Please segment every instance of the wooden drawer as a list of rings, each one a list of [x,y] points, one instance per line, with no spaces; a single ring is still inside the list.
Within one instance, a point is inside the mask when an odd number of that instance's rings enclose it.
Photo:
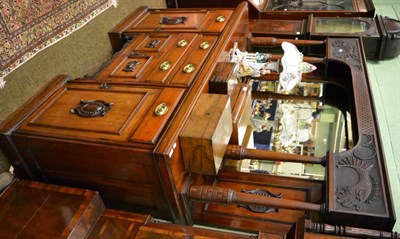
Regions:
[[[151,147],[155,144],[158,137],[184,93],[184,89],[174,88],[146,88],[115,85],[111,85],[111,89],[105,89],[99,88],[99,84],[87,83],[68,83],[53,94],[30,115],[22,124],[18,131],[20,133],[24,133],[68,139],[72,139],[88,141],[104,142],[109,143],[111,140],[119,142],[134,143],[142,143],[147,144]],[[168,108],[164,115],[155,115],[155,109],[162,103],[166,104]],[[103,101],[112,104],[111,107],[99,101]],[[101,116],[94,117],[97,113]],[[102,114],[101,110],[106,110]],[[93,100],[97,100],[94,102],[89,102]]]
[[[135,32],[157,31],[172,32],[213,32],[218,33],[222,31],[234,11],[230,9],[216,9],[212,10],[198,9],[165,9],[155,10],[143,9],[142,16],[134,21],[127,23],[130,25],[125,25],[124,34]]]
[[[131,44],[119,53],[111,63],[97,76],[96,80],[100,82],[118,82],[151,85],[169,85],[173,86],[186,87],[190,86],[198,71],[208,56],[217,40],[217,36],[191,33],[184,33],[180,34],[154,34],[148,35],[144,34],[138,35]]]

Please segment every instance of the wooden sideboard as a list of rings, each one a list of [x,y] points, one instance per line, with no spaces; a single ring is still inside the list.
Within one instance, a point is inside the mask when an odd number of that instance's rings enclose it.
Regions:
[[[159,9],[139,8],[110,32],[110,39],[116,54],[95,74],[86,78],[72,79],[66,76],[57,76],[35,97],[0,126],[2,148],[19,178],[89,189],[99,191],[106,207],[144,213],[185,225],[198,223],[252,232],[259,232],[303,239],[308,219],[323,223],[390,231],[395,221],[388,179],[368,83],[362,44],[358,38],[334,38],[319,42],[326,47],[325,57],[319,59],[307,58],[317,62],[319,69],[310,80],[324,85],[323,102],[335,106],[351,119],[351,135],[355,143],[340,153],[327,153],[324,157],[312,158],[273,153],[272,160],[312,160],[326,166],[326,180],[301,179],[258,173],[238,172],[231,167],[217,166],[213,174],[193,170],[184,160],[179,136],[185,127],[197,127],[197,125],[185,125],[195,109],[203,106],[197,104],[203,93],[216,93],[209,83],[222,75],[217,63],[230,61],[233,47],[245,51],[252,40],[249,29],[248,5],[244,2],[235,9]],[[233,124],[238,124],[247,108],[251,83],[241,77],[238,90],[226,102],[232,101]],[[361,196],[349,189],[354,186],[346,184],[358,180],[365,191]],[[248,201],[239,207],[231,204],[237,191],[239,200],[253,198],[260,201]],[[282,196],[261,195],[258,190],[246,196],[243,190],[263,189]],[[299,97],[275,93],[274,97],[292,100]],[[254,212],[254,207],[265,207],[270,209],[263,212]],[[226,78],[232,78],[232,68],[227,67]],[[361,170],[366,178],[361,181]],[[277,74],[268,77],[277,80]],[[203,186],[212,186],[203,192]],[[238,149],[237,160],[241,157]]]

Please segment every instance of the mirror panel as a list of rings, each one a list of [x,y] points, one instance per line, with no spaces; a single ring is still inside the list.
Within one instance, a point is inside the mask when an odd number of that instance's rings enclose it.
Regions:
[[[348,18],[317,18],[315,22],[315,32],[318,33],[344,33],[348,34],[355,33],[359,33],[367,31],[372,26],[367,22],[356,19]]]
[[[288,11],[316,11],[337,11],[352,10],[354,9],[352,0],[318,0],[320,1],[312,0],[276,0],[274,1],[268,1],[267,5],[265,10]]]

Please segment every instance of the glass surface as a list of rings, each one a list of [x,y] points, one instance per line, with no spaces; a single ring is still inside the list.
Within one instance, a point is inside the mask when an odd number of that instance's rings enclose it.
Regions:
[[[266,6],[265,10],[286,11],[336,11],[353,10],[353,0],[269,0]]]
[[[301,155],[315,157],[325,157],[328,151],[333,153],[347,150],[350,144],[352,146],[351,127],[350,117],[344,116],[341,111],[332,106],[322,103],[319,99],[323,98],[323,89],[324,85],[321,83],[313,83],[301,82],[288,94],[296,97],[292,99],[257,99],[253,98],[251,119],[252,127],[252,139],[247,147],[284,153]],[[310,164],[247,159],[247,160],[227,162],[227,164],[235,164],[234,169],[243,172],[266,173],[276,175],[323,180],[325,177],[325,168],[318,164]],[[253,91],[270,92],[276,93],[278,86],[278,81],[259,81],[255,80],[253,83]],[[300,99],[304,96],[304,100]]]
[[[366,22],[360,20],[348,18],[317,18],[315,24],[315,32],[318,33],[358,33],[367,31],[370,27],[370,24]]]

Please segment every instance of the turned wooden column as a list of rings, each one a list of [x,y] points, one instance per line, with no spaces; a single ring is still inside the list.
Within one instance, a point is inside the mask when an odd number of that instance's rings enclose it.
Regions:
[[[260,46],[258,47],[264,46],[268,46],[273,47],[278,46],[282,44],[282,42],[288,42],[293,44],[297,46],[304,46],[321,45],[326,44],[326,40],[321,41],[317,40],[302,40],[286,39],[282,39],[271,37],[250,37],[249,39],[249,43],[251,47],[255,47]]]
[[[394,239],[400,239],[400,235],[396,232],[389,232],[380,230],[376,230],[361,228],[346,226],[336,225],[332,225],[321,223],[312,222],[311,220],[305,220],[305,226],[306,230],[317,233],[333,235],[349,237],[361,238]]]
[[[326,157],[315,157],[293,154],[283,153],[266,150],[251,149],[247,148],[237,145],[228,145],[224,157],[226,158],[238,160],[249,159],[269,160],[272,161],[293,162],[300,163],[308,163],[326,165]]]
[[[190,200],[198,201],[206,203],[212,203],[229,205],[233,204],[237,204],[253,206],[262,206],[278,208],[282,208],[296,210],[317,212],[324,213],[325,211],[325,204],[317,204],[304,202],[293,200],[270,197],[254,194],[248,194],[241,192],[237,192],[231,189],[208,186],[196,186],[192,185],[189,190],[189,196]]]

